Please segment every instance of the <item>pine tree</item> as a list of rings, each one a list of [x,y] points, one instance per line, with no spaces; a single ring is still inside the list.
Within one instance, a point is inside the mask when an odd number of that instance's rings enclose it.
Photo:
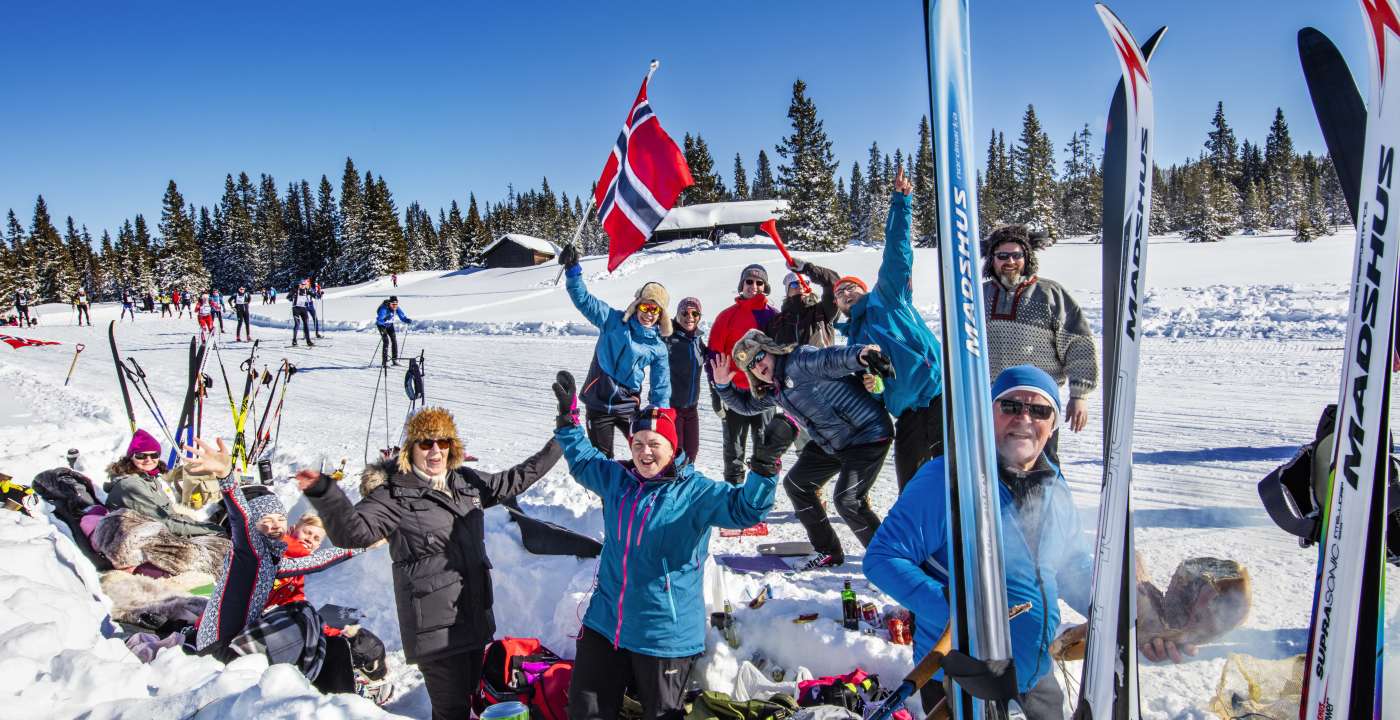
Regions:
[[[773,199],[778,198],[777,187],[766,152],[762,148],[759,152],[755,177],[751,194],[752,199],[760,200]]]
[[[859,163],[853,161],[849,189],[849,196],[847,204],[847,224],[851,230],[851,241],[855,243],[866,243],[868,239],[868,229],[865,220],[868,216],[867,199],[864,190],[864,182]]]
[[[1087,124],[1081,130],[1074,133],[1066,147],[1067,156],[1065,161],[1060,211],[1066,233],[1097,236],[1101,235],[1102,179],[1098,167],[1099,161],[1092,148],[1092,134]]]
[[[733,198],[736,200],[747,200],[750,196],[749,186],[741,155],[737,152],[734,159],[733,176]]]
[[[37,280],[37,268],[36,259],[32,256],[25,232],[13,209],[9,209],[7,217],[6,228],[6,240],[9,246],[11,261],[14,270],[13,275],[7,273],[5,278],[10,284],[5,287],[6,297],[12,297],[15,290],[22,288],[31,289],[35,287]]]
[[[864,242],[878,244],[885,242],[884,231],[890,205],[890,197],[885,175],[883,171],[884,157],[877,144],[873,142],[868,154],[866,184],[864,193],[866,214],[862,220]]]
[[[1321,194],[1326,217],[1326,224],[1330,226],[1334,233],[1338,227],[1355,225],[1338,177],[1335,166],[1329,154],[1321,160]]]
[[[1264,225],[1266,216],[1260,187],[1258,182],[1251,182],[1246,191],[1240,218],[1240,228],[1243,233],[1252,235],[1258,233]]]
[[[322,282],[340,282],[344,279],[334,275],[341,249],[340,215],[333,192],[333,188],[327,177],[323,174],[318,185],[316,205],[311,226],[312,245],[315,253],[315,262],[311,271]]]
[[[312,210],[308,183],[301,181],[289,183],[282,203],[283,217],[283,226],[286,233],[286,244],[285,261],[289,266],[287,276],[292,284],[311,277],[314,273],[317,262],[315,249],[311,232],[312,219],[309,215]]]
[[[1274,227],[1293,227],[1299,215],[1301,187],[1298,175],[1297,160],[1283,111],[1278,108],[1265,145],[1264,159],[1266,179],[1266,196],[1270,225]]]
[[[1023,127],[1018,146],[1013,151],[1013,159],[1017,173],[1016,184],[1018,195],[1014,208],[1018,221],[1046,231],[1053,239],[1061,236],[1061,225],[1056,206],[1056,200],[1053,149],[1047,134],[1043,132],[1032,104],[1028,106],[1023,118]]]
[[[479,211],[478,204],[474,194],[470,194],[467,214],[464,222],[462,255],[468,262],[476,262],[481,252],[493,239]]]
[[[67,216],[64,237],[64,244],[69,264],[74,274],[74,289],[71,294],[64,296],[62,300],[70,303],[79,288],[91,291],[90,275],[91,271],[90,263],[91,249],[90,244],[84,246],[84,240],[72,216]]]
[[[422,226],[422,209],[418,202],[411,202],[405,210],[403,228],[407,249],[409,269],[415,271],[432,269],[433,258],[430,245],[427,238],[427,234]]]
[[[361,183],[361,179],[351,158],[347,157],[341,184],[340,204],[341,252],[338,256],[338,262],[345,263],[336,267],[336,276],[339,282],[351,282],[371,278],[374,274],[364,274],[364,268],[360,267],[358,257],[367,243],[365,197],[367,190]]]
[[[286,261],[286,230],[283,224],[282,204],[273,176],[261,173],[258,193],[254,211],[254,236],[259,256],[254,266],[258,284],[279,288],[289,288],[291,281],[291,273]]]
[[[202,289],[208,286],[209,278],[195,234],[195,223],[186,213],[185,202],[174,181],[170,179],[162,203],[162,213],[158,231],[162,239],[162,251],[157,261],[157,275],[163,285],[180,287],[187,290]]]
[[[1233,131],[1226,121],[1223,109],[1223,102],[1218,101],[1216,110],[1211,123],[1212,127],[1205,144],[1206,154],[1215,175],[1236,185],[1237,190],[1242,196],[1244,188],[1241,175],[1241,166],[1238,154],[1238,145]]]
[[[101,279],[97,291],[103,299],[117,299],[124,286],[121,281],[116,254],[110,233],[104,229],[102,234],[99,254],[96,263],[101,269]]]
[[[1241,187],[1247,190],[1248,185],[1252,183],[1258,184],[1262,191],[1267,181],[1267,173],[1261,147],[1246,140],[1241,144],[1240,157],[1240,178]]]
[[[689,205],[718,202],[725,200],[727,196],[722,177],[715,171],[714,160],[703,137],[698,135],[692,137],[688,132],[683,139],[684,155],[695,183],[682,192],[678,204]]]
[[[1311,203],[1315,199],[1320,201],[1320,195],[1314,198],[1312,193],[1302,195],[1298,204],[1298,214],[1294,221],[1294,228],[1293,241],[1298,242],[1310,242],[1318,235],[1318,228],[1313,221],[1314,214]],[[1316,189],[1315,183],[1312,189]]]
[[[783,218],[790,244],[797,250],[835,251],[844,246],[847,239],[836,235],[837,228],[834,173],[836,164],[822,121],[818,118],[815,103],[806,96],[806,85],[800,79],[795,81],[788,116],[792,123],[792,134],[784,138],[777,151],[787,162],[779,167],[779,179],[789,204],[788,211]]]
[[[1000,174],[1003,168],[1002,158],[999,149],[997,130],[993,129],[988,142],[985,163],[985,173],[979,173],[979,209],[979,226],[984,234],[989,233],[998,226],[1004,223],[1009,212],[1003,203]]]
[[[1230,232],[1222,223],[1222,217],[1216,195],[1228,182],[1216,176],[1210,163],[1203,155],[1198,162],[1192,163],[1185,171],[1185,191],[1186,199],[1185,218],[1186,230],[1185,235],[1191,242],[1217,242]]]
[[[69,254],[57,229],[53,223],[41,194],[36,201],[33,218],[29,233],[31,246],[37,269],[37,285],[34,290],[37,302],[63,302],[76,293],[78,281]]]
[[[931,132],[927,116],[921,116],[918,131],[917,148],[912,160],[914,240],[917,245],[927,247],[936,246],[938,238],[938,206],[934,159],[931,141]]]

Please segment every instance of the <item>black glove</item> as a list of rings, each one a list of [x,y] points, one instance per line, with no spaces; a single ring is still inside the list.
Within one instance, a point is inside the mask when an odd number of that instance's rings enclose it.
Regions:
[[[575,381],[572,375],[566,371],[559,371],[553,384],[552,389],[556,398],[559,413],[556,418],[556,429],[579,425]]]
[[[863,359],[866,365],[869,370],[886,380],[895,378],[895,371],[890,359],[879,350],[870,350],[864,353]]]
[[[572,244],[567,244],[561,250],[557,259],[558,263],[566,268],[570,268],[578,265],[580,257],[579,252],[576,246]]]
[[[781,457],[798,435],[798,430],[794,423],[786,414],[779,412],[766,425],[762,440],[757,444],[749,464],[750,470],[762,476],[776,476],[781,468]]]

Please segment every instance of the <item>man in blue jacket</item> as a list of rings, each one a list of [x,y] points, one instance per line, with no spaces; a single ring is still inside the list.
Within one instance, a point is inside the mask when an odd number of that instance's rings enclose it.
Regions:
[[[942,454],[943,426],[941,345],[913,305],[912,285],[913,255],[911,240],[912,184],[898,170],[886,226],[882,264],[873,290],[856,276],[843,276],[835,285],[836,305],[849,319],[835,326],[846,335],[849,346],[878,345],[894,366],[894,377],[885,379],[882,399],[890,414],[896,418],[894,443],[896,478],[901,492],[922,464]],[[798,272],[808,272],[809,263],[797,262]]]
[[[575,720],[612,720],[619,715],[625,688],[632,687],[642,706],[641,718],[679,720],[685,716],[684,696],[691,667],[705,649],[706,618],[702,587],[712,527],[742,529],[763,521],[773,505],[779,459],[797,433],[790,421],[780,415],[770,422],[755,452],[745,484],[734,485],[704,477],[679,452],[674,409],[649,407],[636,413],[629,427],[631,461],[614,461],[592,445],[578,424],[574,378],[561,371],[552,387],[558,406],[555,434],[574,480],[602,499],[604,544],[599,558],[596,581],[577,642],[575,667],[569,690],[569,717]]]
[[[647,282],[636,293],[634,300],[625,311],[613,308],[589,292],[584,281],[578,250],[574,245],[565,245],[557,261],[566,268],[566,286],[570,299],[583,316],[600,331],[592,360],[580,397],[586,407],[587,435],[592,443],[610,459],[613,455],[613,439],[617,428],[626,431],[642,404],[640,394],[645,376],[650,368],[650,404],[659,407],[671,407],[671,386],[669,351],[664,338],[672,334],[673,328],[668,309],[670,295],[661,283]]]
[[[396,320],[409,324],[413,322],[399,309],[398,298],[391,295],[387,300],[383,301],[377,309],[376,318],[376,326],[381,336],[382,364],[388,366],[391,362],[395,366],[399,365],[398,358],[398,349],[396,333]]]
[[[993,385],[995,434],[999,464],[1002,545],[1008,604],[1031,603],[1031,609],[1011,620],[1012,649],[1021,706],[1029,719],[1062,718],[1062,692],[1054,677],[1049,650],[1060,623],[1058,600],[1062,598],[1080,613],[1087,613],[1093,560],[1086,546],[1076,510],[1064,477],[1042,452],[1062,413],[1056,382],[1041,369],[1026,364],[1004,370]],[[948,622],[947,479],[943,457],[928,462],[917,472],[889,512],[866,553],[863,570],[870,581],[916,615],[915,657],[921,657],[932,649]],[[932,708],[942,696],[942,687],[930,681],[923,690],[924,708]]]

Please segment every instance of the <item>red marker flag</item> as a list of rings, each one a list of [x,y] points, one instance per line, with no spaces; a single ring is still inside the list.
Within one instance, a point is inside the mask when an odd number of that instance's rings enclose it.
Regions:
[[[650,71],[644,80],[596,186],[594,199],[600,221],[610,239],[608,270],[612,271],[633,253],[640,249],[673,206],[678,195],[694,182],[683,153],[661,127],[648,102],[648,82],[658,63],[653,61]]]

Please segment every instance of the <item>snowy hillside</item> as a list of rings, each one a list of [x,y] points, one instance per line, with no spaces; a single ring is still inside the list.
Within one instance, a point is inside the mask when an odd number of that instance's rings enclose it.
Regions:
[[[1277,659],[1303,651],[1316,557],[1272,525],[1259,503],[1254,483],[1311,437],[1320,407],[1336,399],[1352,238],[1344,234],[1299,246],[1283,236],[1235,237],[1207,246],[1154,237],[1151,250],[1136,444],[1135,497],[1138,546],[1160,586],[1184,558],[1207,555],[1240,560],[1252,574],[1254,606],[1243,626],[1180,666],[1144,663],[1141,706],[1147,718],[1205,717],[1229,652]],[[557,369],[586,372],[595,334],[569,302],[553,266],[414,274],[326,291],[322,321],[332,332],[314,348],[288,347],[290,310],[286,302],[253,308],[263,362],[273,366],[284,356],[298,366],[273,457],[280,495],[297,516],[306,506],[286,477],[300,467],[332,466],[347,457],[352,476],[360,468],[367,430],[376,449],[398,429],[405,407],[398,374],[390,376],[389,408],[369,417],[379,372],[365,366],[376,350],[373,309],[391,293],[416,323],[403,341],[405,356],[425,352],[427,401],[453,410],[469,449],[489,471],[515,464],[543,444],[554,426],[550,383]],[[184,717],[205,706],[199,717],[362,717],[378,711],[356,697],[318,697],[291,669],[244,660],[227,667],[169,650],[144,667],[116,640],[94,573],[58,529],[0,512],[0,596],[0,669],[8,671],[0,699],[6,717]],[[129,438],[104,334],[118,309],[94,307],[95,328],[70,327],[66,306],[39,307],[40,327],[12,333],[63,344],[14,350],[0,345],[0,383],[10,391],[0,410],[0,470],[23,480],[59,463],[68,447],[80,448],[84,471],[100,482],[104,466],[124,449]],[[793,578],[709,569],[707,600],[734,600],[743,644],[735,651],[711,635],[712,652],[700,668],[709,687],[732,691],[739,662],[759,652],[786,668],[833,675],[860,665],[892,684],[913,664],[909,648],[841,629],[840,583],[849,578],[862,598],[889,604],[862,576],[859,543],[835,518],[849,561],[831,573]],[[487,546],[493,562],[498,635],[535,636],[568,657],[593,579],[593,563],[528,555],[502,509],[487,517]],[[609,276],[603,258],[585,259],[585,277],[598,297],[622,307],[645,280],[661,281],[675,302],[688,294],[700,298],[708,321],[731,301],[741,268],[763,262],[776,285],[784,273],[779,255],[770,245],[676,242],[638,254]],[[307,581],[309,599],[358,607],[389,647],[399,698],[386,709],[409,717],[426,717],[428,704],[417,671],[402,663],[386,550],[378,549]],[[118,326],[122,353],[140,358],[168,416],[179,403],[192,321],[143,316]],[[521,499],[529,513],[601,537],[599,503],[569,478],[562,464]],[[1101,315],[1099,246],[1067,240],[1041,254],[1041,275],[1061,282],[1080,300],[1097,329]],[[1065,469],[1086,529],[1095,528],[1101,445],[1099,396],[1093,396],[1089,429],[1060,441]],[[751,554],[759,541],[806,539],[781,492],[767,538],[713,538],[713,554]],[[873,282],[881,259],[878,247],[806,258]],[[915,300],[927,320],[937,322],[934,251],[916,251]],[[217,368],[210,362],[218,389],[205,409],[205,437],[230,434],[232,425]],[[719,477],[719,423],[702,411],[699,469]],[[881,515],[896,496],[891,462],[871,495]],[[221,353],[231,373],[247,354],[246,345],[224,342]],[[767,582],[774,598],[757,611],[744,603]],[[62,386],[76,343],[86,343],[71,384]],[[815,624],[790,622],[805,611],[822,614]],[[154,426],[138,400],[138,421]]]

